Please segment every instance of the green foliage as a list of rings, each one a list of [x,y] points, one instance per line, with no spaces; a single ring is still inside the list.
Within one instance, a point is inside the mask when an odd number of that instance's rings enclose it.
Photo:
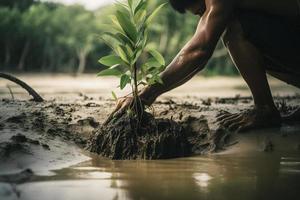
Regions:
[[[0,2],[0,6],[12,8],[19,8],[20,10],[24,10],[31,6],[34,2],[34,0],[1,0]]]
[[[123,3],[119,2],[115,5],[117,9],[116,14],[111,17],[111,24],[110,31],[103,33],[102,38],[105,43],[111,48],[114,54],[103,57],[99,60],[100,63],[107,67],[97,75],[100,76],[104,76],[109,75],[120,76],[120,89],[125,89],[126,85],[131,84],[134,96],[138,93],[138,85],[145,83],[149,85],[157,83],[163,83],[158,74],[165,68],[165,61],[162,55],[157,50],[148,47],[148,41],[149,27],[152,21],[165,4],[161,4],[155,9],[151,13],[147,11],[147,0],[127,0],[127,3]],[[147,59],[144,59],[144,64],[139,64],[142,56],[147,56]],[[109,27],[107,24],[105,27]]]
[[[113,90],[112,92],[112,96],[115,101],[117,101],[118,97],[117,99],[117,96]]]
[[[126,60],[127,58],[125,54],[128,48],[134,49],[135,44],[131,40],[136,34],[132,26],[121,26],[118,21],[117,15],[117,11],[129,11],[121,5],[112,6],[108,5],[92,12],[80,6],[70,6],[42,1],[24,0],[4,0],[0,2],[0,47],[0,69],[8,71],[33,72],[63,72],[67,73],[86,72],[95,72],[99,70],[99,65],[96,61],[100,56],[108,55],[112,52],[105,44],[121,47],[112,51],[117,57],[119,53]],[[148,0],[147,5],[142,3],[142,1],[134,0],[129,4],[134,14],[134,20],[130,19],[131,23],[134,21],[134,26],[139,21],[144,21],[148,16],[148,22],[152,25],[147,27],[148,33],[146,37],[151,39],[151,43],[147,41],[146,51],[149,53],[138,51],[137,58],[138,68],[144,72],[153,71],[160,67],[161,61],[154,60],[155,54],[148,52],[153,49],[161,52],[163,58],[169,63],[194,33],[199,17],[189,14],[183,15],[176,13],[169,4],[164,7],[163,12],[159,12],[159,17],[152,18],[149,14],[155,14],[154,10],[168,0]],[[211,60],[207,68],[202,74],[207,75],[227,75],[238,74],[226,53],[217,53]],[[102,36],[105,41],[99,42],[97,35],[100,31],[106,33]],[[217,52],[226,50],[220,42],[216,49]],[[128,71],[119,66],[115,66],[117,70],[123,73]],[[129,17],[123,20],[124,15],[120,14],[119,19],[128,22]],[[146,5],[151,12],[145,10]],[[141,32],[137,31],[137,38]],[[148,81],[153,77],[148,76]],[[105,65],[100,67],[109,68]],[[126,36],[126,32],[131,34]]]
[[[123,63],[122,59],[118,56],[113,55],[109,55],[109,56],[102,57],[99,61],[99,63],[103,64],[104,65],[109,67],[122,64]]]

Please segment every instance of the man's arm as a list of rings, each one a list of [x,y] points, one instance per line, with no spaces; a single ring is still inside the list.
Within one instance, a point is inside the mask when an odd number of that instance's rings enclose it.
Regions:
[[[161,75],[164,84],[156,84],[147,87],[141,92],[140,97],[149,105],[153,103],[158,96],[183,84],[192,78],[196,74],[203,69],[210,58],[220,37],[224,30],[232,14],[233,8],[234,0],[206,0],[206,10],[204,14],[200,20],[196,31],[194,35],[191,39],[178,54],[167,68]]]

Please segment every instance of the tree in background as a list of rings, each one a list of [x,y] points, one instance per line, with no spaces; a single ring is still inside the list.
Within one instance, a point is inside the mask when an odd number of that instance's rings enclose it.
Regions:
[[[94,13],[87,11],[81,6],[71,6],[69,7],[61,7],[55,11],[55,15],[51,20],[54,26],[57,26],[58,30],[60,27],[61,29],[56,31],[62,33],[57,37],[57,42],[63,46],[68,47],[77,55],[78,67],[73,70],[80,74],[84,72],[86,67],[86,62],[88,54],[95,48],[96,38],[96,33],[99,31]]]
[[[0,28],[1,46],[5,48],[2,49],[3,52],[2,52],[4,56],[2,57],[4,66],[8,66],[11,62],[12,58],[13,54],[13,49],[12,49],[17,43],[20,36],[19,34],[20,34],[19,28],[21,27],[20,20],[21,22],[21,14],[18,9],[12,8],[14,9],[10,9],[6,7],[2,7],[1,9],[0,7]],[[13,57],[14,60],[16,58],[14,57]]]
[[[35,1],[36,0],[1,0],[0,2],[0,6],[3,7],[7,7],[11,9],[14,8],[16,8],[22,11],[23,11],[29,8]]]
[[[116,9],[109,5],[101,8],[95,11],[89,11],[80,6],[67,6],[55,3],[49,3],[30,0],[2,0],[0,3],[0,44],[3,48],[0,49],[0,70],[30,72],[66,72],[75,74],[79,74],[85,72],[95,72],[104,67],[97,63],[98,57],[109,54],[110,50],[104,43],[97,39],[97,35],[106,30],[100,25],[107,22],[108,15],[116,14]],[[168,64],[178,52],[191,37],[194,33],[199,17],[190,14],[184,15],[180,15],[173,10],[169,4],[160,15],[160,17],[155,19],[150,31],[149,37],[153,38],[152,42],[149,46],[159,50],[167,62]],[[223,45],[220,42],[215,53],[209,64],[208,68],[202,73],[207,75],[226,74],[233,74],[237,73],[230,60]],[[158,0],[156,1],[148,1],[151,10],[167,0]],[[141,62],[146,61],[141,58]]]

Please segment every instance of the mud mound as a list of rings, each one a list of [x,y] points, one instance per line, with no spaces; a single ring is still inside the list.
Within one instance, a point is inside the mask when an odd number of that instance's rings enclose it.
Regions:
[[[228,135],[225,131],[221,130],[215,131],[211,131],[206,120],[189,117],[181,122],[176,122],[169,119],[156,119],[151,115],[148,112],[141,123],[141,127],[137,127],[137,121],[125,114],[119,118],[111,121],[106,125],[99,128],[91,138],[87,148],[91,151],[112,159],[163,159],[181,157],[210,152],[215,151],[222,148],[225,143],[225,139]]]

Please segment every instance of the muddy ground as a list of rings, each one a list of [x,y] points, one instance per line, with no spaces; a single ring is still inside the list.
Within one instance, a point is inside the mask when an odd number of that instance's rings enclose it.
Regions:
[[[46,169],[49,164],[60,168],[64,162],[69,164],[70,159],[75,162],[88,159],[80,150],[85,148],[88,141],[91,136],[101,125],[114,107],[115,102],[109,99],[103,100],[95,100],[84,95],[78,95],[82,100],[78,103],[71,104],[71,103],[64,104],[54,100],[41,103],[37,103],[30,101],[25,101],[6,99],[1,99],[0,104],[1,109],[0,122],[1,139],[0,146],[1,162],[0,171],[20,171],[18,169],[24,170],[28,168],[42,171],[44,164]],[[156,117],[172,120],[176,122],[184,122],[196,132],[212,132],[218,130],[220,126],[216,119],[216,115],[221,111],[238,112],[251,107],[252,101],[250,97],[239,98],[238,96],[234,98],[212,98],[204,99],[190,98],[183,101],[167,98],[156,102],[150,112]],[[294,108],[300,100],[298,96],[291,97],[280,97],[276,98],[277,106],[283,111]],[[229,133],[234,138],[227,146],[235,144],[239,140],[235,133]],[[207,152],[221,151],[223,147],[221,148],[210,148]]]
[[[90,154],[85,149],[89,139],[93,133],[97,131],[115,106],[115,102],[108,96],[96,94],[95,90],[91,93],[84,93],[80,92],[72,94],[72,98],[68,97],[68,101],[64,100],[65,95],[61,95],[55,88],[55,95],[41,94],[46,97],[46,101],[42,103],[36,103],[27,99],[17,98],[19,93],[12,99],[9,93],[5,93],[0,100],[0,106],[1,110],[0,117],[0,182],[16,183],[20,183],[28,181],[35,175],[51,175],[51,170],[59,169],[91,159]],[[184,92],[182,88],[175,94],[166,95],[158,99],[150,111],[156,118],[161,118],[187,124],[189,129],[196,132],[203,132],[208,133],[215,132],[220,129],[220,125],[216,121],[216,115],[222,111],[227,111],[233,113],[242,111],[251,108],[253,101],[248,95],[231,95],[231,97],[222,98],[212,97],[200,97],[197,95],[188,95],[196,93],[192,87]],[[290,95],[286,95],[275,97],[277,107],[283,112],[287,111],[294,108],[300,104],[300,97],[293,92],[289,92]],[[220,147],[205,149],[198,154],[206,153],[221,152],[224,150],[232,148],[239,142],[239,135],[235,133],[230,133],[230,141]],[[271,141],[266,139],[260,150],[276,149],[276,145],[274,146]],[[281,137],[288,137],[288,132],[280,130],[273,130]],[[216,140],[208,140],[209,145],[213,145]],[[300,149],[300,141],[293,148]],[[277,88],[283,87],[279,84]],[[38,91],[43,90],[41,87]],[[243,87],[242,91],[246,91]]]

